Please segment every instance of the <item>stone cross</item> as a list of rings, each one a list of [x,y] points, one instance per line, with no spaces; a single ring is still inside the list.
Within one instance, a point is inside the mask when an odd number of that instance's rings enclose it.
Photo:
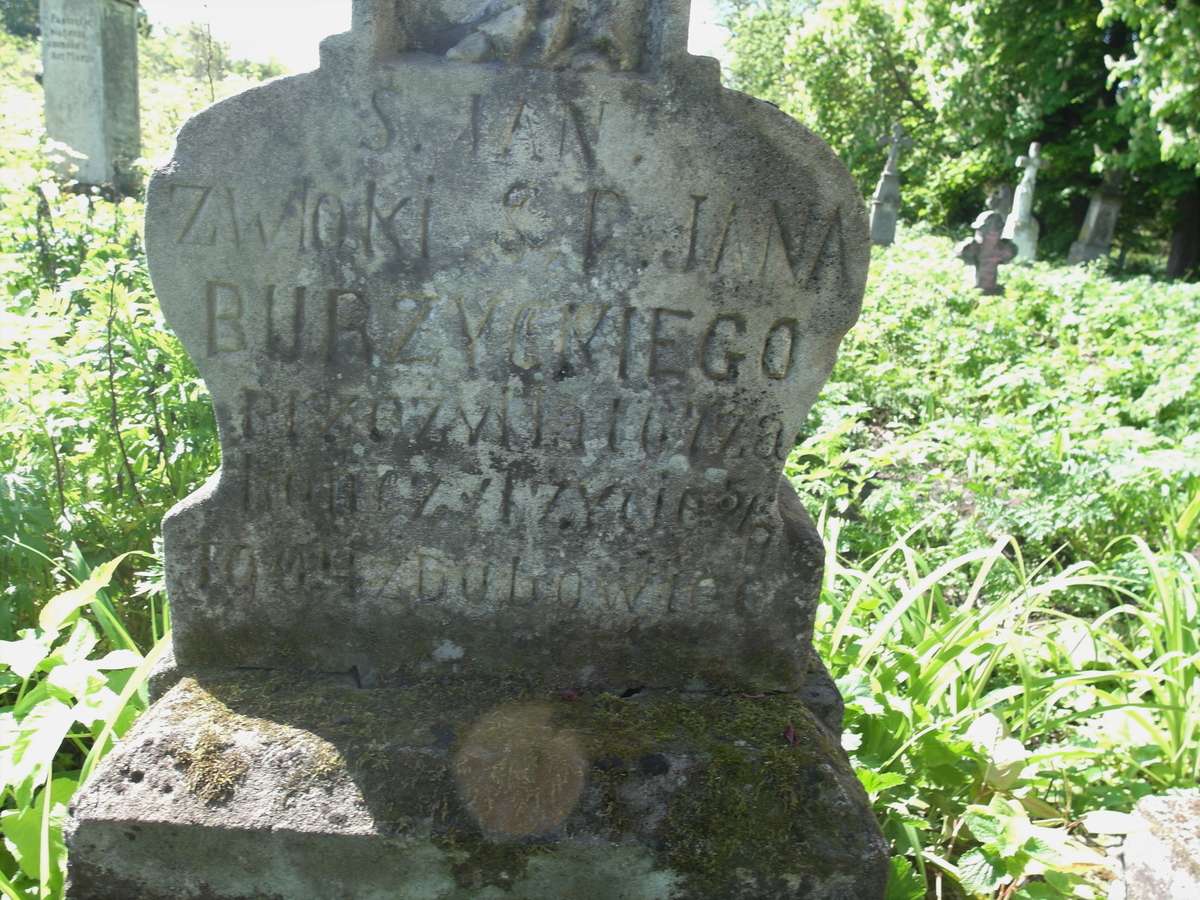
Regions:
[[[1122,204],[1119,175],[1109,175],[1102,186],[1093,193],[1078,240],[1071,245],[1068,256],[1069,264],[1080,264],[1107,257],[1111,250],[1117,221]]]
[[[871,202],[870,223],[871,242],[878,245],[889,245],[894,242],[900,204],[900,185],[898,164],[900,152],[904,149],[912,146],[912,141],[906,135],[902,126],[896,123],[892,128],[890,135],[880,139],[880,143],[885,145],[890,144],[889,155]]]
[[[1033,262],[1037,255],[1037,246],[1040,234],[1040,225],[1033,215],[1033,206],[1038,172],[1044,165],[1040,144],[1035,142],[1030,145],[1028,155],[1019,156],[1015,164],[1024,171],[1017,189],[1012,210],[1006,219],[1003,236],[1014,242],[1017,248],[1017,260]]]
[[[137,45],[137,0],[41,0],[40,20],[42,39],[44,100],[47,136],[66,147],[58,164],[61,173],[86,185],[111,187],[129,194],[141,187],[131,165],[140,155],[140,138]]]
[[[155,678],[157,702],[76,801],[70,851],[73,898],[193,896],[198,883],[210,898],[563,897],[883,896],[889,853],[838,742],[842,701],[811,646],[823,555],[820,537],[781,470],[862,300],[870,254],[866,214],[851,175],[822,141],[773,107],[721,88],[716,63],[686,56],[687,4],[678,0],[362,2],[355,3],[352,32],[325,41],[319,71],[269,83],[211,107],[188,122],[148,190],[146,233],[150,271],[167,319],[203,372],[220,425],[222,469],[163,521],[175,664]],[[724,803],[771,827],[729,835]],[[715,870],[691,848],[720,840],[726,862]]]
[[[1004,221],[998,212],[989,210],[981,214],[973,224],[974,236],[963,241],[956,249],[956,256],[975,268],[975,286],[982,294],[999,295],[1004,293],[1004,288],[998,282],[998,266],[1013,261],[1017,252],[1015,244],[1002,236]]]

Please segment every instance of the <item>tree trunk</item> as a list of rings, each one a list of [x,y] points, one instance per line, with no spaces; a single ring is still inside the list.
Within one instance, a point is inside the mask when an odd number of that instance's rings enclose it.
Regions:
[[[1190,190],[1178,198],[1176,220],[1166,272],[1168,279],[1183,279],[1200,269],[1200,182]]]

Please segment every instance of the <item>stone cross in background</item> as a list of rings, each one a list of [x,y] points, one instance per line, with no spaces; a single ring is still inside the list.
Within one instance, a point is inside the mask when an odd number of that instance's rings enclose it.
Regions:
[[[884,145],[890,144],[889,155],[871,202],[870,221],[870,235],[872,243],[879,245],[890,245],[894,242],[900,204],[900,183],[898,163],[901,151],[912,146],[913,142],[908,138],[900,124],[894,124],[890,134],[880,139],[880,143]]]
[[[1107,257],[1111,250],[1115,229],[1122,203],[1119,175],[1107,175],[1103,185],[1093,193],[1078,240],[1071,245],[1068,257],[1069,264],[1079,264]]]
[[[76,801],[70,853],[73,900],[110,897],[113,883],[138,900],[205,898],[532,897],[660,899],[882,897],[889,854],[840,743],[841,699],[811,646],[823,555],[819,534],[781,470],[862,302],[870,251],[866,211],[850,174],[821,140],[771,106],[721,88],[716,62],[686,55],[688,4],[679,0],[500,1],[360,0],[351,33],[326,40],[319,71],[269,83],[204,110],[181,129],[173,157],[148,187],[146,237],[150,271],[166,316],[206,378],[221,429],[222,470],[163,521],[176,668],[155,682],[164,693]]]
[[[1044,164],[1041,152],[1041,144],[1034,142],[1030,146],[1028,155],[1019,156],[1015,164],[1024,171],[1017,189],[1012,210],[1005,223],[1003,236],[1013,241],[1017,248],[1017,260],[1033,262],[1037,255],[1037,246],[1040,234],[1040,225],[1033,215],[1033,206],[1038,171]]]
[[[41,0],[40,21],[42,40],[46,130],[50,139],[68,146],[72,152],[59,169],[84,185],[111,186],[124,193],[134,192],[140,185],[131,165],[140,155],[137,0]]]
[[[1004,288],[998,282],[998,267],[1013,260],[1017,253],[1016,245],[1010,240],[1003,238],[1004,220],[997,212],[988,209],[973,222],[974,236],[963,241],[956,249],[957,257],[975,268],[975,286],[981,292],[988,295],[999,295],[1004,293]]]

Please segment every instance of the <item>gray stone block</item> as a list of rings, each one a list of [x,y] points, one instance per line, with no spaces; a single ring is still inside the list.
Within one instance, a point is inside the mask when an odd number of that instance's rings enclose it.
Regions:
[[[358,689],[343,677],[296,679],[282,673],[212,672],[186,677],[167,693],[107,759],[72,808],[69,898],[73,900],[476,900],[482,898],[537,900],[685,900],[792,898],[859,900],[883,896],[888,850],[877,831],[862,826],[871,817],[867,799],[830,730],[798,699],[783,695],[736,696],[646,690],[625,698],[584,692],[546,693],[518,680],[435,678],[400,688]]]
[[[1134,826],[1127,836],[1122,851],[1124,877],[1111,894],[1111,900],[1185,900],[1200,896],[1200,790],[1186,790],[1141,799],[1134,809]]]

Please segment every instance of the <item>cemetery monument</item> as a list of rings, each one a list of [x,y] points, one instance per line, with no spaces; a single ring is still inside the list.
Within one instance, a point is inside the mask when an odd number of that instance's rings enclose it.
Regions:
[[[900,203],[900,181],[898,165],[900,153],[904,149],[912,146],[912,141],[906,135],[901,125],[895,124],[892,128],[890,135],[881,139],[880,144],[890,144],[889,155],[871,202],[870,221],[870,239],[873,244],[887,246],[894,243]]]
[[[114,187],[118,192],[133,193],[140,181],[130,168],[141,152],[139,111],[137,25],[138,3],[134,0],[40,0],[46,133],[50,139],[70,147],[72,154],[62,165],[63,173],[86,185]]]
[[[69,834],[71,898],[289,898],[677,898],[882,898],[889,851],[839,743],[842,703],[811,642],[823,557],[820,537],[781,471],[797,433],[860,309],[870,254],[866,213],[850,175],[823,142],[773,107],[721,88],[716,61],[687,55],[687,0],[599,0],[531,6],[519,0],[355,0],[352,32],[325,41],[319,71],[271,82],[211,107],[188,122],[149,188],[146,231],[151,273],[166,316],[198,364],[214,399],[222,446],[222,470],[164,520],[167,580],[174,618],[174,661],[155,676],[155,703],[74,802]]]
[[[1071,245],[1068,256],[1069,263],[1073,265],[1107,257],[1111,251],[1117,220],[1122,204],[1118,176],[1106,176],[1104,184],[1093,193],[1078,240]]]
[[[1019,156],[1015,164],[1024,171],[1016,192],[1013,207],[1004,224],[1003,236],[1013,242],[1017,249],[1017,259],[1030,262],[1036,260],[1038,242],[1040,234],[1040,225],[1033,215],[1033,205],[1038,171],[1044,164],[1041,154],[1041,144],[1034,142],[1030,146],[1028,155]]]
[[[986,207],[1000,214],[1004,219],[1012,214],[1014,200],[1014,190],[1009,184],[997,184],[989,191],[987,200]]]
[[[974,287],[985,295],[1002,295],[1005,289],[998,283],[998,269],[1000,265],[1011,262],[1017,256],[1017,248],[1013,241],[1003,237],[1004,221],[1000,214],[993,210],[986,210],[973,222],[974,235],[960,243],[956,249],[956,256],[964,262],[974,267]]]

